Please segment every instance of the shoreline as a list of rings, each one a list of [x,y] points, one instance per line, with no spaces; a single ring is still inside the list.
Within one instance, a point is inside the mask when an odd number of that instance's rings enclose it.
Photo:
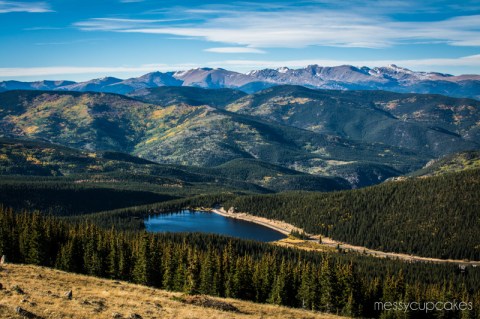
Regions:
[[[449,259],[443,259],[419,256],[402,253],[386,252],[370,249],[366,247],[357,246],[342,242],[317,234],[309,234],[305,232],[300,228],[288,223],[281,221],[268,219],[243,212],[234,213],[228,212],[223,208],[217,209],[209,209],[210,212],[229,218],[233,218],[255,223],[279,232],[287,236],[290,235],[292,230],[304,233],[311,238],[305,241],[315,242],[323,246],[336,248],[338,247],[342,249],[373,256],[377,258],[388,258],[400,260],[407,262],[425,262],[441,264],[457,264],[460,266],[471,266],[475,267],[480,266],[480,261],[472,261]]]
[[[289,236],[292,230],[302,231],[301,229],[290,224],[284,222],[278,221],[256,216],[246,213],[229,213],[222,208],[220,209],[211,209],[208,211],[225,217],[232,218],[252,222],[274,230],[283,234]]]

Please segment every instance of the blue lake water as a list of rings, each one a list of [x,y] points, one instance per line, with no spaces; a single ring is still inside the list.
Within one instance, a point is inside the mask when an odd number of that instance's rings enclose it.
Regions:
[[[275,241],[286,237],[285,235],[269,228],[250,222],[226,217],[209,212],[202,212],[185,210],[178,212],[158,215],[149,217],[145,221],[145,225],[148,232],[198,232],[220,234],[244,239],[248,239],[265,242]]]

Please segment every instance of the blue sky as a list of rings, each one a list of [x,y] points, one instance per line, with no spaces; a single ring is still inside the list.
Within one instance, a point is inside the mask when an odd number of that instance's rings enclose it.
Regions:
[[[382,66],[392,63],[415,70],[434,71],[456,74],[475,73],[480,74],[480,0],[446,1],[377,0],[349,1],[322,0],[278,1],[231,1],[163,0],[82,0],[0,1],[0,79],[34,80],[39,79],[58,79],[83,80],[110,75],[122,78],[140,75],[154,70],[167,71],[188,69],[196,67],[219,67],[244,72],[254,69],[285,66],[297,68],[312,64],[329,65]]]

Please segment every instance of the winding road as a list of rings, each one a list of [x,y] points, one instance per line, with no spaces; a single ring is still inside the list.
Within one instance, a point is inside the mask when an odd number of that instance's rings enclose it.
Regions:
[[[443,264],[457,264],[461,269],[468,266],[475,267],[480,267],[480,261],[461,260],[432,258],[406,254],[380,251],[367,248],[368,247],[357,246],[335,240],[330,238],[319,235],[306,234],[311,238],[306,241],[311,241],[328,247],[339,248],[345,250],[352,251],[380,258],[387,258],[401,260],[408,262],[425,262]],[[221,208],[219,209],[212,209],[209,211],[226,217],[239,219],[259,224],[277,231],[288,236],[293,230],[303,232],[303,230],[291,224],[276,220],[272,220],[265,218],[242,212],[228,212]]]

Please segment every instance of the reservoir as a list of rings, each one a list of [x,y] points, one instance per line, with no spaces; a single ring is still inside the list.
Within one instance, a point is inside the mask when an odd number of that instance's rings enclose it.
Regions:
[[[226,217],[210,212],[184,210],[179,212],[158,215],[149,217],[145,221],[146,230],[150,232],[196,232],[211,233],[265,242],[275,241],[286,237],[285,235],[267,227],[250,222]]]

